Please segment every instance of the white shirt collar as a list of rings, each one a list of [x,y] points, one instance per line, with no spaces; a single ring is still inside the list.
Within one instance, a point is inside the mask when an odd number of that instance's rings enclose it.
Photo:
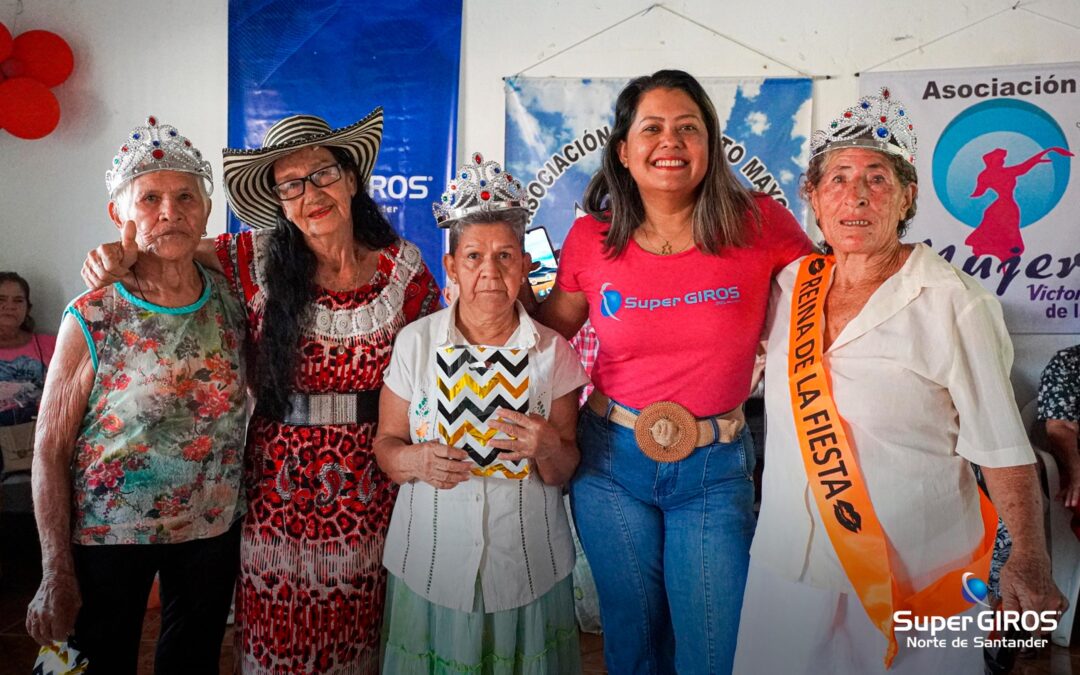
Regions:
[[[539,334],[535,324],[520,302],[514,301],[519,320],[519,325],[505,343],[499,347],[507,348],[528,349],[536,345],[539,339]],[[438,346],[458,345],[471,344],[461,333],[457,328],[455,319],[458,301],[457,299],[439,316],[435,334]]]
[[[924,244],[916,243],[912,252],[900,270],[882,284],[873,294],[857,315],[846,325],[827,351],[832,352],[871,330],[899,312],[919,295],[923,288],[954,286],[963,289],[964,284],[959,275],[959,271],[937,255],[934,251]]]
[[[896,275],[902,288],[911,288],[916,289],[928,287],[945,286],[965,287],[956,269],[943,259],[927,245],[923,243],[915,243],[913,250],[907,262]]]

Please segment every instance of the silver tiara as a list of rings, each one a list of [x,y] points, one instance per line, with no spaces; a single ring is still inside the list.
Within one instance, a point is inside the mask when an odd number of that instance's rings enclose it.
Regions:
[[[114,168],[106,173],[106,187],[111,198],[121,186],[138,176],[156,171],[169,170],[189,173],[203,178],[209,195],[212,191],[212,172],[210,163],[203,159],[202,153],[172,125],[160,124],[156,116],[149,116],[144,126],[138,126],[131,131],[112,162]]]
[[[433,203],[432,208],[438,227],[450,227],[454,222],[474,213],[482,211],[496,211],[526,208],[525,192],[520,182],[502,170],[500,164],[494,161],[485,161],[480,153],[472,154],[472,162],[461,165],[449,183],[439,202]]]
[[[813,132],[810,142],[811,158],[828,151],[846,147],[866,147],[901,156],[914,165],[916,153],[917,140],[913,125],[903,105],[891,99],[888,88],[882,87],[878,96],[866,96],[860,99],[859,103],[847,109],[825,129]]]

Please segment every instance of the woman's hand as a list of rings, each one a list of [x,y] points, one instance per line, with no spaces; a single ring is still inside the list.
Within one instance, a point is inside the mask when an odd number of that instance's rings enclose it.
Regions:
[[[70,572],[53,572],[46,569],[39,587],[27,610],[26,629],[30,636],[42,646],[65,640],[72,634],[78,612],[81,606],[81,596],[75,576]]]
[[[136,233],[136,223],[130,219],[123,227],[121,241],[103,244],[89,252],[82,268],[81,275],[88,288],[95,290],[125,279],[137,260],[139,252],[135,237]]]
[[[418,444],[407,445],[400,450],[402,460],[408,462],[412,465],[411,473],[414,478],[440,489],[450,489],[469,479],[471,475],[472,464],[468,455],[465,451],[435,442],[427,442]]]
[[[517,462],[527,458],[540,462],[548,460],[562,450],[562,440],[558,433],[548,420],[537,414],[528,415],[504,408],[498,408],[495,412],[501,419],[488,421],[488,426],[510,436],[509,439],[494,439],[488,444],[505,452],[499,455],[501,459]]]
[[[439,489],[449,489],[470,478],[473,465],[465,451],[434,442],[411,443],[408,414],[409,402],[395,394],[388,386],[384,385],[380,398],[380,411],[378,432],[372,447],[380,468],[398,485],[415,480],[420,480]]]
[[[1078,436],[1080,436],[1080,425],[1076,421],[1056,419],[1046,419],[1046,433],[1052,453],[1058,465],[1060,473],[1060,489],[1055,497],[1063,501],[1066,508],[1075,508],[1080,505],[1080,452],[1078,452]]]
[[[1014,548],[1001,570],[999,587],[1002,601],[1001,609],[1007,611],[1033,611],[1037,612],[1052,611],[1062,613],[1068,608],[1069,603],[1056,586],[1051,575],[1051,565],[1049,557],[1045,551],[1018,551]]]
[[[1080,458],[1074,456],[1071,461],[1066,462],[1060,473],[1061,483],[1061,487],[1055,498],[1062,500],[1066,508],[1074,509],[1080,505]]]

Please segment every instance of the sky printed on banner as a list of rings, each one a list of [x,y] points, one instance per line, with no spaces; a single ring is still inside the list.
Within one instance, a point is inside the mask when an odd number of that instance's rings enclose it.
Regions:
[[[530,226],[545,226],[555,247],[559,248],[574,219],[579,216],[583,193],[590,177],[599,169],[601,153],[595,142],[599,134],[612,124],[614,104],[627,79],[513,78],[506,83],[506,163],[508,171],[523,183],[532,197],[540,200]],[[728,145],[728,158],[743,183],[781,199],[803,224],[807,213],[797,194],[798,182],[806,166],[811,120],[811,80],[782,78],[745,80],[705,78],[700,80],[715,105],[721,127],[734,142]],[[568,154],[581,157],[564,170],[554,167],[553,156],[563,153],[567,145],[575,147]],[[560,175],[547,186],[539,179],[552,177],[552,170],[543,171],[547,163]]]

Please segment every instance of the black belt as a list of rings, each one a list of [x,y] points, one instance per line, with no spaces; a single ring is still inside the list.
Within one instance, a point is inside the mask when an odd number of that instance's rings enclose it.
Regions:
[[[334,392],[319,394],[293,393],[289,397],[292,410],[282,421],[287,424],[301,426],[346,425],[374,422],[378,421],[379,398],[380,390],[366,390],[357,392],[338,393]]]

